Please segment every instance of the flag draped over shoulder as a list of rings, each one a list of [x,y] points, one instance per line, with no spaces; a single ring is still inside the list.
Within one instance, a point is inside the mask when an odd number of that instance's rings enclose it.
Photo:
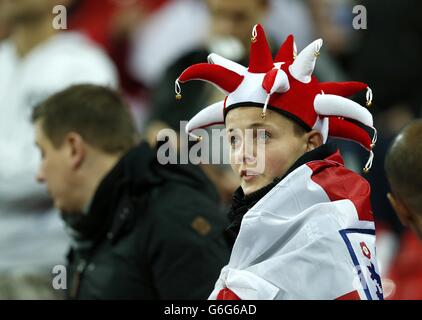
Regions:
[[[337,152],[325,159],[306,163],[290,173],[245,214],[228,265],[223,268],[214,290],[209,299],[298,299],[383,299],[382,287],[375,254],[375,228],[369,199],[370,188],[365,179],[344,167],[341,155]]]

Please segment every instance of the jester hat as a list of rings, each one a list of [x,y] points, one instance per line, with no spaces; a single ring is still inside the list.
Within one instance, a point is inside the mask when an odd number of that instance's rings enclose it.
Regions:
[[[368,171],[372,165],[373,155],[372,149],[375,145],[377,136],[371,113],[363,106],[347,98],[361,91],[366,90],[367,107],[372,103],[372,92],[366,83],[359,82],[320,82],[313,74],[316,61],[323,43],[322,39],[316,40],[307,46],[297,55],[293,36],[289,35],[280,48],[274,61],[263,29],[259,24],[254,26],[252,33],[249,65],[248,68],[214,53],[208,55],[208,63],[201,63],[193,65],[184,70],[175,83],[176,98],[181,99],[181,91],[180,84],[192,80],[200,80],[208,82],[214,85],[226,95],[225,99],[206,107],[191,119],[186,126],[186,132],[192,136],[199,138],[191,132],[196,129],[218,124],[224,124],[226,115],[231,109],[244,106],[256,106],[262,108],[262,118],[265,119],[267,108],[276,111],[295,121],[307,130],[316,129],[321,133],[325,144],[328,136],[350,140],[358,143],[371,153],[363,171]]]

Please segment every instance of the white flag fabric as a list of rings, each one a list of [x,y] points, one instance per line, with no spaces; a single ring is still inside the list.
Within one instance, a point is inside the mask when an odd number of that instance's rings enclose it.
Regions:
[[[220,291],[227,288],[243,300],[258,299],[270,300],[275,299],[336,299],[353,298],[373,300],[383,298],[381,282],[376,259],[375,240],[375,229],[369,199],[370,189],[367,181],[355,173],[345,168],[338,152],[324,160],[312,161],[297,168],[281,181],[245,214],[228,265],[223,268],[209,299],[216,299]]]

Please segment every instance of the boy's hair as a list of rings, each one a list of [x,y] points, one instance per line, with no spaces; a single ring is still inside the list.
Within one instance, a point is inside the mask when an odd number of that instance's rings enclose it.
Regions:
[[[310,128],[306,128],[306,124],[305,124],[301,121],[288,113],[273,107],[269,106],[268,109],[281,116],[286,119],[292,123],[293,123],[293,132],[295,136],[300,137],[312,130]]]
[[[385,169],[393,191],[403,198],[407,205],[417,212],[422,213],[422,129],[422,120],[418,119],[413,121],[405,127],[393,142],[387,154],[385,161]]]
[[[293,130],[295,135],[301,137],[299,136],[303,136],[307,131],[301,126],[294,121],[289,119],[289,120],[293,122],[294,126]]]
[[[113,154],[126,151],[135,145],[137,138],[137,133],[133,121],[126,105],[118,93],[111,89],[106,87],[95,85],[84,84],[82,85],[75,85],[68,88],[51,96],[36,106],[32,114],[32,122],[40,121],[41,127],[44,133],[50,140],[55,148],[60,147],[67,133],[71,132],[75,132],[81,135],[86,142],[106,153]]]
[[[275,113],[277,113],[282,116],[288,120],[293,123],[293,132],[295,136],[300,137],[304,135],[306,133],[310,131],[310,129],[305,129],[305,125],[299,122],[288,114],[288,113],[281,112],[280,110],[274,108]]]

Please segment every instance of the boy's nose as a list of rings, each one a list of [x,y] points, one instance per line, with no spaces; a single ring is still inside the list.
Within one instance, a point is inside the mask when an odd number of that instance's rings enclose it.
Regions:
[[[252,164],[256,163],[256,158],[252,155],[245,153],[244,152],[243,159],[243,163],[248,164]]]
[[[255,146],[254,146],[250,144],[244,144],[243,147],[243,151],[242,158],[243,162],[247,164],[251,164],[255,162],[256,160],[256,158],[254,152]]]

